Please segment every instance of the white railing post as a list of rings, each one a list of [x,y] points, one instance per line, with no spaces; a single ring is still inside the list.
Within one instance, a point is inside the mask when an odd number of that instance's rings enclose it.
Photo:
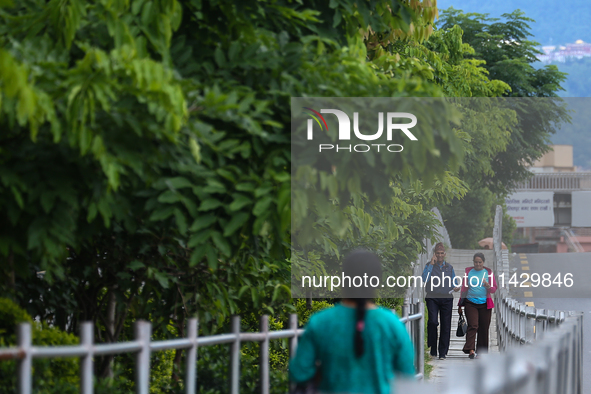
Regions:
[[[240,316],[236,315],[231,317],[231,332],[236,336],[230,347],[230,394],[239,394],[240,364],[240,352],[241,348],[240,333]]]
[[[424,377],[424,349],[425,341],[424,337],[425,317],[424,303],[422,299],[418,299],[419,311],[420,315],[421,313],[421,318],[417,321],[418,329],[418,344],[415,345],[418,347],[419,361],[419,373]]]
[[[185,390],[186,394],[196,394],[197,372],[197,354],[198,348],[197,344],[198,330],[198,321],[195,317],[188,320],[187,329],[187,338],[192,342],[190,347],[186,353],[186,357]]]
[[[298,325],[298,315],[296,314],[291,314],[289,318],[289,329],[294,331],[293,332],[293,336],[289,340],[289,355],[290,359],[294,357],[296,352],[298,339],[297,335]]]
[[[137,394],[149,394],[150,376],[150,360],[151,352],[150,348],[151,334],[151,322],[140,320],[135,323],[134,329],[136,342],[137,340],[140,345],[140,349],[136,355],[136,367],[135,376],[136,374],[135,388]]]
[[[536,319],[529,316],[530,315],[535,315],[535,307],[525,306],[526,319],[525,336],[526,342],[533,342],[535,338],[535,331]]]
[[[94,356],[93,352],[94,334],[94,326],[92,322],[82,322],[80,329],[80,344],[86,348],[86,354],[80,358],[80,390],[82,394],[93,394],[93,360]]]
[[[32,357],[31,353],[32,335],[32,326],[28,323],[20,323],[17,327],[17,345],[24,356],[18,361],[18,372],[17,370],[18,378],[18,394],[32,394]]]
[[[269,315],[262,315],[260,321],[260,332],[264,334],[264,340],[259,344],[260,358],[259,360],[260,362],[259,370],[260,374],[260,390],[261,394],[269,394],[270,379],[269,378],[269,339],[268,335],[269,331]]]

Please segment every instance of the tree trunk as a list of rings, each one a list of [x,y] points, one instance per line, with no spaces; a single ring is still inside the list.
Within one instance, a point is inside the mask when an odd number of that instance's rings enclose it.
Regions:
[[[107,332],[106,341],[110,343],[115,341],[116,327],[116,297],[115,292],[116,286],[110,286],[107,296],[107,303],[105,324],[105,328]],[[112,366],[113,360],[113,355],[108,355],[103,358],[102,366],[101,377],[106,378],[113,378],[113,370]]]

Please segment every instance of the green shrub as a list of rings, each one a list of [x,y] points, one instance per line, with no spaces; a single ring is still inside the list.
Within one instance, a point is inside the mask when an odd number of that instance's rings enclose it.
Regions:
[[[26,311],[11,300],[6,298],[0,298],[0,347],[16,346],[16,327],[18,323],[27,322],[32,323],[32,336],[33,344],[37,346],[47,346],[70,345],[78,344],[79,340],[75,335],[67,333],[53,327],[33,321]],[[66,394],[79,392],[78,384],[79,380],[79,363],[77,358],[55,358],[50,359],[33,359],[33,389],[35,393],[44,394],[57,393]],[[16,361],[1,361],[0,366],[0,386],[4,392],[14,392],[16,385]]]
[[[312,305],[311,309],[308,309],[306,299],[296,299],[294,301],[298,317],[299,325],[300,327],[305,325],[308,321],[311,315],[324,309],[329,308],[335,305],[326,301],[318,301],[312,300]]]

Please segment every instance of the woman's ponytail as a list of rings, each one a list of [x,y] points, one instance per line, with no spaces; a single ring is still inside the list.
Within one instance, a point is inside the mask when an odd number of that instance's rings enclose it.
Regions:
[[[376,286],[371,285],[371,281],[360,286],[354,285],[355,278],[378,277],[380,280],[382,276],[382,267],[379,257],[374,253],[361,249],[357,249],[348,254],[344,259],[342,269],[343,277],[349,277],[348,284],[343,278],[342,293],[342,297],[354,301],[356,306],[355,315],[354,340],[354,353],[356,358],[360,357],[364,354],[365,344],[363,338],[363,333],[366,327],[365,322],[367,302],[376,297]],[[353,277],[353,283],[350,281]]]
[[[354,344],[355,356],[358,358],[362,356],[364,352],[364,345],[363,338],[362,334],[365,328],[366,299],[362,298],[355,299],[356,305],[356,323],[354,339]]]

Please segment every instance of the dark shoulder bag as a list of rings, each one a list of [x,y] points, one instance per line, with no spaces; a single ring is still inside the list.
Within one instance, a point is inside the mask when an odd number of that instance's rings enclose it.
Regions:
[[[467,324],[463,314],[460,314],[458,322],[458,328],[457,326],[456,336],[458,337],[464,337],[467,331]]]

